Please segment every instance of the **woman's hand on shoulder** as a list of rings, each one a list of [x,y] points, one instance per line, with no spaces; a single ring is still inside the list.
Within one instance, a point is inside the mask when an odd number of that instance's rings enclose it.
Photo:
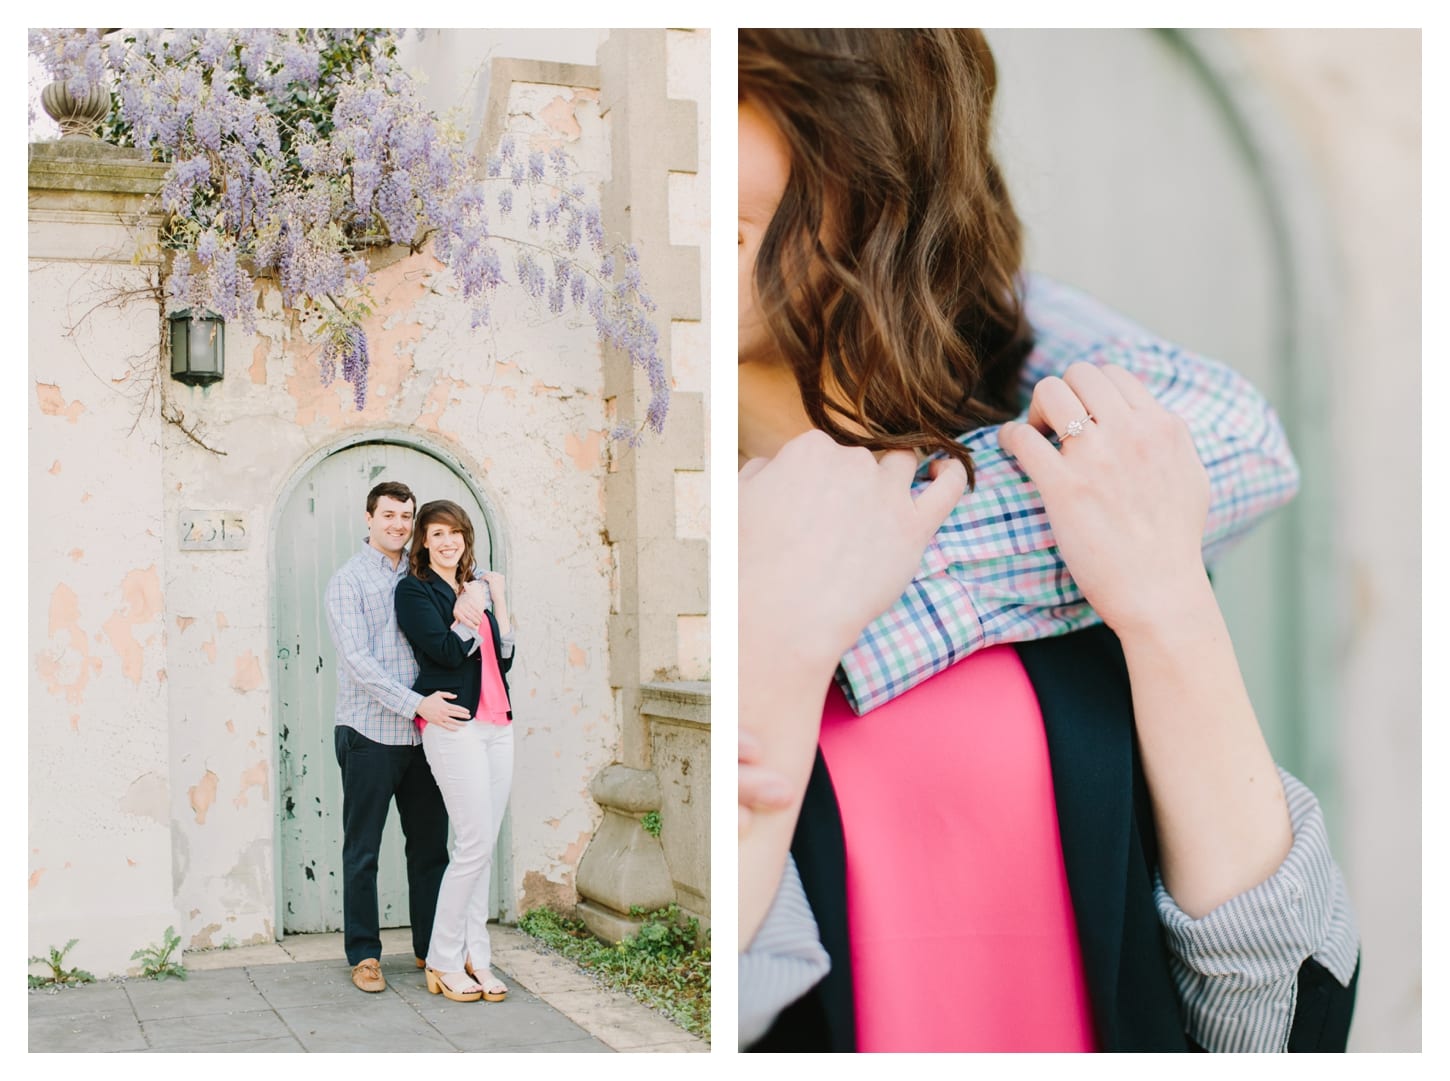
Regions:
[[[1013,456],[1038,488],[1065,564],[1089,603],[1118,634],[1143,628],[1172,611],[1178,600],[1198,602],[1205,582],[1201,550],[1209,500],[1209,481],[1185,423],[1160,405],[1135,377],[1120,367],[1077,363],[1059,377],[1044,378],[1034,390],[1027,423],[1005,424],[998,437],[1002,449]]]
[[[491,598],[495,607],[506,602],[506,583],[504,575],[500,572],[494,571],[485,571],[480,573],[474,583],[470,583],[471,587],[479,581],[486,585],[486,595]]]
[[[828,676],[868,623],[895,602],[914,575],[928,542],[965,491],[965,471],[954,461],[915,499],[910,491],[917,463],[910,452],[888,452],[879,461],[869,449],[842,447],[821,431],[810,431],[788,442],[774,458],[750,460],[738,474],[739,514],[740,615],[742,642],[769,642],[783,664],[801,663]]]

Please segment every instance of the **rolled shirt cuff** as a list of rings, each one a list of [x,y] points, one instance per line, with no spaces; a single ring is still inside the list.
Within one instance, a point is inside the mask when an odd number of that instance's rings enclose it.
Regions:
[[[830,970],[830,959],[820,941],[819,931],[793,860],[789,855],[773,903],[749,947],[739,955],[739,1046],[743,1048],[763,1037],[780,1013],[824,978]]]
[[[1224,903],[1200,919],[1192,919],[1177,906],[1158,875],[1155,884],[1155,901],[1171,953],[1171,967],[1184,1008],[1188,1035],[1208,1051],[1277,1052],[1286,1049],[1294,1015],[1300,966],[1311,956],[1347,988],[1357,964],[1360,938],[1342,874],[1332,858],[1321,807],[1311,791],[1281,767],[1279,772],[1288,805],[1294,841],[1281,866],[1270,878]]]
[[[451,627],[452,632],[463,641],[471,644],[467,654],[472,655],[479,647],[479,641],[477,630],[459,621],[455,620]]]

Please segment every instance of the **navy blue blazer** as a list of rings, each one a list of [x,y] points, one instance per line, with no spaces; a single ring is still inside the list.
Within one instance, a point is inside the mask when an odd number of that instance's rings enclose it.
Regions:
[[[452,631],[453,611],[457,596],[452,586],[430,571],[423,580],[409,573],[398,584],[393,597],[398,624],[412,647],[421,670],[411,689],[426,696],[436,691],[449,691],[456,696],[454,703],[468,709],[471,717],[479,701],[481,690],[481,659],[478,652],[469,653],[470,646]],[[507,693],[508,689],[507,674],[514,656],[503,658],[500,631],[492,611],[485,611],[491,634],[491,643]]]
[[[1098,1046],[1105,1051],[1200,1051],[1187,1037],[1152,891],[1157,849],[1151,805],[1138,754],[1128,673],[1118,640],[1106,627],[1099,627],[1015,646],[1037,696],[1045,727],[1066,873],[1075,915]],[[832,965],[823,981],[784,1011],[752,1051],[855,1051],[856,1041],[845,880],[846,854],[839,809],[823,757],[818,750],[791,848]],[[1312,957],[1301,966],[1288,1051],[1342,1051],[1346,1047],[1359,970],[1346,989]]]

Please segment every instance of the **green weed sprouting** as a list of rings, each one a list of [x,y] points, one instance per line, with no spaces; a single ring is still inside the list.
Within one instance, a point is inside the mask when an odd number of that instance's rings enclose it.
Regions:
[[[78,939],[72,938],[59,951],[53,946],[49,947],[49,957],[29,956],[28,965],[40,964],[49,966],[51,973],[43,977],[28,973],[28,988],[33,989],[42,987],[76,985],[95,982],[95,978],[90,972],[78,968],[64,969],[64,957],[77,944]]]
[[[692,1034],[710,1039],[710,973],[711,955],[708,931],[701,936],[698,919],[686,917],[676,903],[648,913],[636,905],[629,914],[644,920],[637,934],[613,946],[598,940],[583,923],[543,907],[531,909],[519,920],[519,928],[585,969],[607,987],[622,990],[665,1015]]]
[[[131,956],[132,960],[142,961],[142,976],[158,980],[173,976],[185,980],[187,975],[185,968],[180,962],[172,960],[172,953],[181,945],[181,939],[169,925],[164,934],[162,946],[152,945],[135,951]]]

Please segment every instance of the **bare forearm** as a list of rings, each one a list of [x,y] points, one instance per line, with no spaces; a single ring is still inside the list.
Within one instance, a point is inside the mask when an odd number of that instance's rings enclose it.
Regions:
[[[1226,627],[1205,575],[1166,598],[1154,620],[1119,632],[1129,668],[1139,742],[1155,816],[1164,884],[1183,911],[1196,919],[1269,877],[1280,866],[1293,841],[1282,785],[1248,697]]]
[[[814,761],[824,700],[830,677],[817,669],[805,670],[782,664],[782,658],[765,656],[765,650],[749,647],[742,635],[740,671],[740,724],[759,741],[758,764],[782,776],[795,796],[786,808],[754,813],[739,840],[740,909],[739,916],[739,948],[748,946],[768,911],[779,882],[799,814],[803,795]]]

